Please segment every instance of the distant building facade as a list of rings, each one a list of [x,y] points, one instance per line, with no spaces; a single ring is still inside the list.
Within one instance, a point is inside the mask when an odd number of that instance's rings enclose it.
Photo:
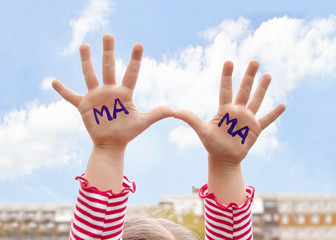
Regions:
[[[252,208],[253,216],[253,222],[254,240],[336,240],[336,194],[313,194],[291,193],[277,193],[273,194],[265,193],[258,193],[255,197]],[[33,205],[22,205],[0,204],[0,240],[12,240],[16,239],[37,240],[67,240],[73,213],[74,205],[69,204]],[[192,194],[180,196],[169,195],[159,196],[159,204],[147,205],[129,205],[127,210],[126,219],[131,217],[138,216],[150,217],[155,215],[160,212],[168,209],[173,211],[178,218],[185,214],[192,212],[195,216],[202,217],[204,212],[203,207],[203,201],[198,196],[197,189],[193,188]]]
[[[270,194],[264,193],[262,194],[256,194],[256,199],[262,199],[264,208],[263,214],[258,216],[254,214],[254,226],[262,227],[264,235],[259,239],[282,240],[298,240],[302,239],[307,240],[336,240],[336,195],[332,194],[326,194],[282,193]]]
[[[64,240],[68,239],[73,210],[74,206],[71,204],[47,204],[43,205],[35,204],[24,205],[8,204],[0,204],[0,239],[3,240],[17,239],[34,240]]]
[[[158,205],[165,208],[172,208],[177,216],[177,217],[181,217],[184,214],[191,212],[196,216],[200,216],[203,217],[204,211],[204,207],[203,200],[199,198],[198,193],[198,189],[194,187],[192,189],[192,193],[189,195],[165,195],[159,196],[159,203]]]
[[[298,193],[257,193],[252,204],[253,230],[254,240],[336,240],[336,194]],[[192,195],[182,196],[160,196],[159,201],[159,205],[167,206],[171,206],[178,216],[191,210],[197,216],[203,215],[203,201],[198,196],[197,189],[193,189]]]

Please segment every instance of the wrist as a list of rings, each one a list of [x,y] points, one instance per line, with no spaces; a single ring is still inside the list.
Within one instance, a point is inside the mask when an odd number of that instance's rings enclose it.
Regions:
[[[228,174],[232,173],[241,172],[241,164],[240,162],[238,163],[229,159],[220,158],[218,157],[214,157],[209,154],[208,157],[208,162],[209,168],[211,167],[212,169],[217,171],[219,172],[223,172],[224,174]]]
[[[102,191],[111,190],[114,192],[119,192],[122,188],[124,165],[124,155],[126,146],[101,144],[97,145],[95,144],[94,146],[88,162],[86,171],[85,176],[88,181],[89,186],[93,186],[97,188]]]
[[[120,152],[124,152],[127,146],[127,144],[123,144],[105,143],[93,143],[93,149],[95,149],[100,151],[104,151],[108,154],[113,152],[117,153]]]
[[[224,204],[228,204],[232,202],[239,204],[245,203],[246,198],[245,191],[245,187],[241,165],[240,163],[233,163],[225,159],[220,159],[214,158],[209,155],[208,160],[208,187],[209,193],[214,193],[220,203]]]

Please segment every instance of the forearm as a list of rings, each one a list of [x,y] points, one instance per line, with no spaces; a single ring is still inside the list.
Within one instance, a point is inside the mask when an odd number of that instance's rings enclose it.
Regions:
[[[213,159],[210,155],[208,158],[209,171],[208,176],[208,184],[204,186],[200,189],[200,197],[204,199],[204,205],[205,209],[204,213],[205,219],[205,231],[206,239],[252,239],[251,203],[254,193],[254,188],[245,188],[243,176],[240,164],[236,164],[228,163],[228,161],[221,161],[218,159]]]
[[[240,163],[238,164],[234,164],[221,160],[212,158],[209,154],[208,161],[209,169],[208,180],[208,184],[204,186],[200,189],[200,197],[204,199],[205,212],[204,213],[206,225],[205,228],[206,234],[206,239],[252,239],[253,229],[252,231],[251,206],[254,194],[254,188],[252,187],[245,188],[244,180]]]
[[[225,161],[219,161],[209,156],[208,159],[208,187],[209,193],[214,193],[218,201],[222,204],[226,205],[233,202],[239,205],[243,204],[246,200],[246,192],[244,180],[242,170],[240,164],[232,164]]]
[[[88,180],[89,186],[93,186],[102,191],[112,190],[114,192],[120,192],[122,188],[124,169],[124,157],[125,147],[100,147],[94,146],[88,162],[87,167],[85,174],[85,178]]]
[[[117,240],[121,239],[129,192],[135,192],[135,185],[123,176],[124,160],[125,147],[100,147],[94,146],[88,162],[86,171],[84,176],[75,178],[80,180],[81,184],[74,213],[74,217],[71,226],[70,239],[110,239]]]

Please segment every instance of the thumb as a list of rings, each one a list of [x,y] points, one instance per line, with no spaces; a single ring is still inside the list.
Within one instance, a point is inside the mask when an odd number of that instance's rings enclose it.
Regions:
[[[145,125],[146,128],[158,121],[165,118],[169,117],[173,117],[174,111],[171,107],[167,106],[157,106],[144,114]]]
[[[193,128],[200,138],[201,140],[203,135],[204,136],[206,129],[206,125],[207,125],[202,119],[192,112],[188,110],[177,110],[174,115],[174,119],[175,118],[179,119],[187,123],[189,126]]]

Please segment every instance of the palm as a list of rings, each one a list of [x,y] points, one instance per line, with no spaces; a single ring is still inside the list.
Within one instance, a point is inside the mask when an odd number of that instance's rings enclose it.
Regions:
[[[100,146],[109,145],[119,145],[124,146],[148,127],[155,122],[163,118],[168,117],[173,115],[173,110],[166,106],[159,106],[146,113],[142,113],[137,110],[133,102],[133,94],[140,67],[141,58],[143,50],[142,45],[136,44],[133,49],[131,58],[120,87],[116,85],[115,72],[114,45],[114,40],[112,35],[106,34],[103,39],[103,83],[100,87],[91,59],[90,49],[88,45],[82,45],[80,49],[83,72],[88,91],[85,95],[81,96],[73,92],[58,81],[53,81],[53,86],[58,93],[77,108],[81,114],[84,123],[95,145]]]
[[[212,159],[218,159],[227,162],[236,164],[241,162],[255,142],[262,130],[275,120],[284,110],[285,106],[281,104],[274,109],[264,117],[258,120],[255,117],[271,79],[269,75],[265,74],[262,78],[260,83],[254,95],[247,106],[246,105],[249,99],[254,77],[258,68],[258,62],[252,61],[249,65],[244,77],[239,91],[236,98],[235,103],[232,103],[232,77],[233,65],[230,61],[225,63],[223,69],[220,92],[219,109],[215,117],[208,123],[203,122],[198,116],[186,110],[180,110],[175,113],[175,117],[185,121],[195,130]],[[229,122],[234,119],[234,122]]]
[[[221,107],[220,111],[208,124],[207,130],[202,140],[202,141],[209,153],[220,158],[233,160],[234,162],[238,159],[243,159],[256,140],[261,131],[260,127],[258,123],[253,116],[253,115],[240,106],[236,106],[232,104],[228,104]],[[237,135],[233,137],[229,134],[227,132],[229,128],[225,123],[218,127],[218,124],[226,113],[228,113],[231,119],[237,118],[239,120],[234,130],[238,130],[245,126],[249,126],[249,132],[243,145],[242,142],[242,138]]]
[[[100,86],[83,98],[78,108],[82,116],[83,121],[95,145],[108,144],[116,144],[118,143],[125,144],[130,141],[142,132],[145,126],[143,123],[144,121],[143,114],[138,111],[137,110],[131,98],[129,90],[120,86],[121,87],[113,86]],[[109,114],[113,117],[114,106],[115,104],[115,99],[119,99],[128,113],[127,115],[124,111],[116,113],[116,119],[108,120],[106,111],[103,111],[103,116],[94,113],[93,109],[101,110],[104,105],[106,106]],[[117,102],[117,107],[121,107]],[[99,125],[97,122],[98,119]]]

